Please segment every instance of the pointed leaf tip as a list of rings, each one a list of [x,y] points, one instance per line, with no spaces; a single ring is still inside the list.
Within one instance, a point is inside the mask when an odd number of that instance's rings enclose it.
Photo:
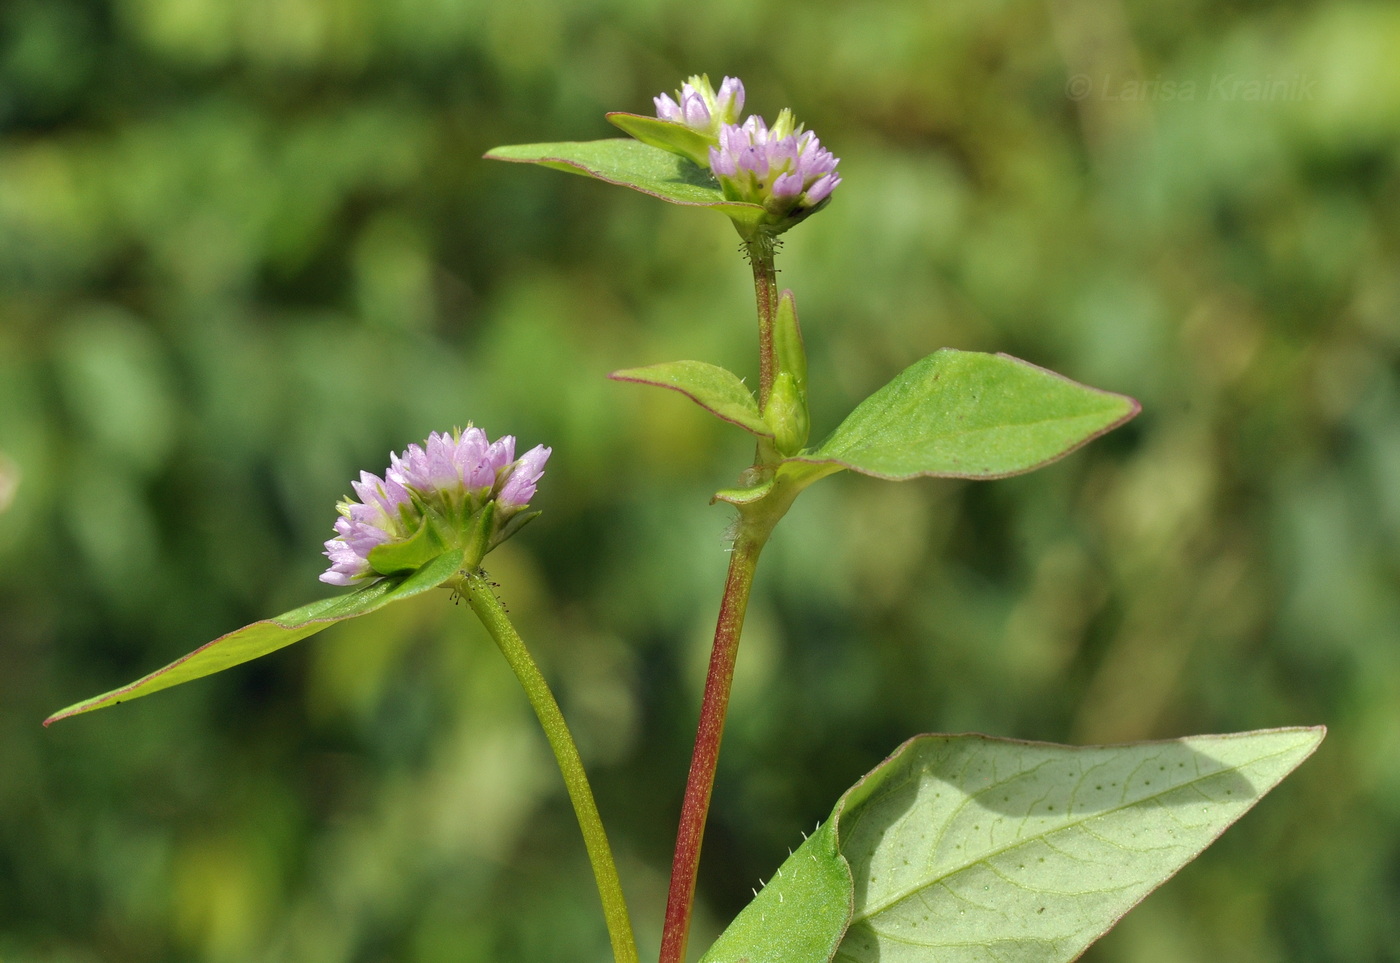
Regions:
[[[782,961],[786,963],[825,963],[830,960],[849,924],[853,908],[853,884],[849,866],[837,851],[832,824],[829,820],[803,842],[702,957],[701,963],[756,963],[760,961]]]
[[[1141,406],[1129,397],[1085,386],[1055,373],[1007,355],[942,349],[914,364],[860,404],[820,446],[792,461],[833,465],[888,480],[928,477],[995,479],[1027,472],[1051,463],[1136,416]]]
[[[773,433],[763,418],[751,391],[738,376],[724,368],[704,362],[687,360],[663,363],[613,372],[608,376],[614,380],[656,386],[679,392],[722,420],[727,421],[761,437],[772,437]]]
[[[856,911],[836,958],[845,961],[980,963],[994,944],[1001,957],[1060,963],[1072,961],[1138,902],[1197,855],[1314,751],[1326,732],[1321,727],[1270,730],[1118,746],[1071,747],[970,735],[915,737],[845,794],[833,813],[840,851],[852,865]]]
[[[364,615],[390,604],[440,586],[453,577],[463,565],[463,550],[453,549],[439,555],[408,575],[382,579],[351,593],[315,602],[270,619],[261,620],[217,638],[169,664],[129,684],[74,704],[48,717],[42,724],[46,727],[59,720],[128,701],[177,685],[213,674],[265,655],[323,630],[338,622]]]

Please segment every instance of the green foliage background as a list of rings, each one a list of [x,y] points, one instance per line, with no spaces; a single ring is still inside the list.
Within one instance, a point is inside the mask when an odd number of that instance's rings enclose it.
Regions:
[[[1400,7],[1384,2],[1265,4],[1051,0],[1046,3],[568,3],[553,0],[7,0],[0,8],[0,676],[0,958],[8,963],[601,961],[607,944],[572,815],[522,696],[469,612],[435,596],[347,625],[249,667],[43,731],[48,712],[141,674],[234,626],[322,597],[320,547],[354,472],[383,468],[389,450],[465,421],[555,447],[533,527],[491,557],[491,570],[577,728],[620,859],[646,956],[655,949],[674,825],[723,568],[726,509],[705,504],[749,460],[750,440],[672,396],[604,380],[611,369],[693,357],[752,372],[755,342],[748,276],[725,220],[558,174],[479,161],[497,143],[611,137],[604,110],[641,109],[692,71],[743,76],[755,111],[791,105],[842,159],[843,184],[829,209],[789,236],[780,280],[796,289],[812,358],[817,437],[894,372],[940,346],[1008,352],[1144,402],[1139,420],[1046,471],[1001,483],[825,481],[802,498],[766,553],[743,650],[702,875],[697,953],[853,780],[915,731],[964,731],[1082,743],[1325,722],[1332,736],[1299,773],[1085,957],[1100,962],[1393,960],[1400,941],[1400,595]]]

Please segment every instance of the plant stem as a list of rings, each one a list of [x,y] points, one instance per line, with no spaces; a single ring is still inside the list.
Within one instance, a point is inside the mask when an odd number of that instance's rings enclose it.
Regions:
[[[543,728],[564,780],[580,826],[600,897],[616,963],[640,963],[615,863],[578,750],[550,688],[482,573],[478,570],[466,576],[459,585],[461,592],[498,646],[523,688]]]
[[[774,342],[773,332],[778,300],[775,259],[775,239],[765,233],[758,233],[745,239],[745,250],[753,272],[759,329],[760,362],[759,399],[760,411],[766,406],[775,375]]]
[[[739,533],[734,543],[705,685],[696,740],[683,802],[670,883],[659,963],[683,963],[684,960],[703,836],[716,770],[740,637],[758,556],[778,518],[770,516],[759,519],[741,515]]]

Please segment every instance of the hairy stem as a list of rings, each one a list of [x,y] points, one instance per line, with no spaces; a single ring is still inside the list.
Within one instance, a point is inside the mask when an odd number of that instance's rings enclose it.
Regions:
[[[760,362],[759,397],[759,406],[761,410],[766,406],[775,375],[774,338],[773,333],[775,317],[779,298],[776,277],[775,254],[775,239],[763,232],[745,240],[745,251],[753,272],[759,329]]]
[[[694,894],[704,831],[714,781],[740,637],[758,558],[777,518],[763,519],[756,524],[747,517],[741,517],[739,533],[734,543],[703,696],[699,724],[681,812],[661,946],[660,963],[684,963]]]
[[[523,688],[542,726],[564,780],[580,826],[600,897],[616,963],[640,963],[615,863],[578,750],[550,688],[480,570],[466,576],[459,585],[463,595],[500,649]]]

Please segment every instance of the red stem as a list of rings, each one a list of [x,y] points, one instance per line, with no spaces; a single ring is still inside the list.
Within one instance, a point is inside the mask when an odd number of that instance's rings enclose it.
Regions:
[[[778,300],[775,260],[774,239],[764,234],[760,234],[746,242],[746,251],[753,273],[759,329],[760,364],[759,393],[759,406],[762,410],[766,405],[775,375],[774,341],[773,330]]]
[[[759,537],[742,530],[734,545],[715,633],[714,643],[703,696],[699,725],[680,818],[660,954],[660,963],[683,963],[705,825],[712,792],[739,641],[758,556],[769,532],[763,531]]]

